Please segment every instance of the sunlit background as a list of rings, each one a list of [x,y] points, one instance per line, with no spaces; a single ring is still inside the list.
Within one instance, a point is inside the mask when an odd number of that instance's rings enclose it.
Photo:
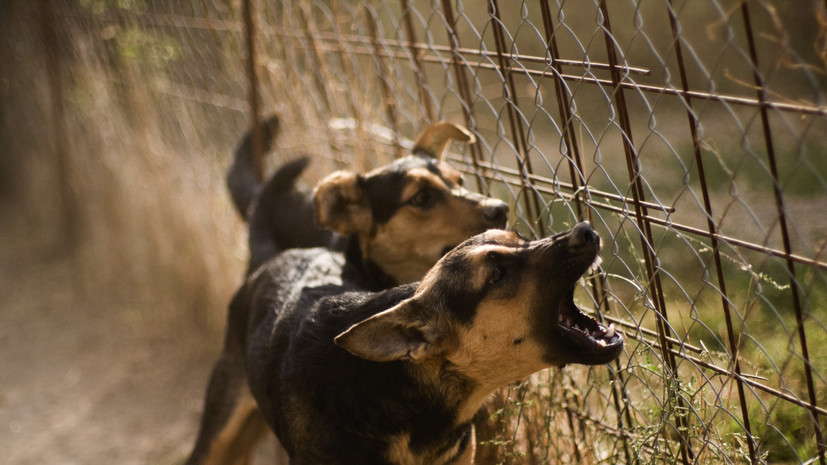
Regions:
[[[221,344],[226,303],[240,282],[247,256],[245,227],[232,209],[223,179],[234,147],[251,122],[277,112],[285,123],[265,171],[301,154],[314,160],[303,181],[309,186],[334,169],[366,170],[403,153],[420,129],[441,118],[464,124],[479,137],[476,145],[455,148],[450,161],[466,173],[468,186],[510,202],[510,226],[537,238],[589,219],[604,239],[603,266],[577,289],[577,304],[626,333],[627,348],[618,361],[604,367],[551,369],[494,396],[488,430],[480,431],[479,463],[825,463],[827,400],[827,233],[827,9],[818,0],[428,1],[288,0],[284,1],[6,0],[0,4],[0,274],[0,462],[17,464],[182,463],[194,441],[207,374]],[[266,444],[257,461],[272,457]]]

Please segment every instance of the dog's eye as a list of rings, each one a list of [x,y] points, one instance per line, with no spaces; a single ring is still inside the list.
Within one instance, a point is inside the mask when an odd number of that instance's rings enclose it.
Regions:
[[[498,282],[504,277],[505,273],[505,268],[500,265],[495,265],[492,270],[488,280],[489,284],[493,284]]]
[[[427,189],[422,189],[415,194],[408,202],[413,206],[418,207],[422,207],[428,204],[430,200],[431,196]]]

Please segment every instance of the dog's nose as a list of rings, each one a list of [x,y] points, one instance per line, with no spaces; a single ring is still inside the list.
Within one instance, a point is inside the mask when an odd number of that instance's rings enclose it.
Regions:
[[[578,247],[582,245],[599,241],[599,237],[588,222],[580,222],[572,229],[568,244],[572,247]]]
[[[495,199],[491,199],[486,202],[483,213],[484,218],[491,224],[501,227],[505,226],[509,209],[508,205],[504,202]]]

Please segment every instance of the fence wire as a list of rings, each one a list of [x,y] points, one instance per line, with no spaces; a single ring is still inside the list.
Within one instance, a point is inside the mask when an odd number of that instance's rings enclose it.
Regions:
[[[77,0],[28,9],[34,24],[42,24],[44,48],[51,51],[50,82],[64,111],[53,112],[53,126],[83,131],[69,115],[105,94],[122,110],[130,129],[150,123],[131,114],[152,115],[153,134],[178,153],[228,153],[245,126],[273,111],[283,115],[285,130],[269,167],[301,153],[313,154],[318,175],[346,166],[366,169],[400,154],[424,125],[445,118],[465,125],[479,137],[477,142],[451,158],[481,190],[510,202],[513,227],[536,238],[589,220],[604,239],[602,267],[578,288],[576,300],[603,321],[614,323],[627,337],[626,353],[608,367],[551,369],[496,394],[480,436],[479,463],[825,463],[827,343],[827,137],[827,8],[818,0],[622,0],[452,1],[284,0],[280,2],[200,0],[186,2]],[[80,88],[84,73],[96,84]]]

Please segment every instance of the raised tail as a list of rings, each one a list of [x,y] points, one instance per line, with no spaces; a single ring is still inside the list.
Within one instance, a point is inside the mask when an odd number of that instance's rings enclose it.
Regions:
[[[246,222],[250,213],[250,209],[260,194],[263,187],[263,182],[255,168],[254,132],[251,128],[244,136],[235,150],[235,157],[227,175],[227,184],[233,203],[241,216]],[[271,147],[279,128],[279,121],[277,115],[273,115],[260,122],[258,127],[261,134],[261,149],[262,153],[269,151]]]
[[[249,227],[250,265],[248,272],[251,272],[281,251],[292,248],[322,247],[339,248],[343,247],[343,238],[332,232],[321,228],[315,222],[313,202],[310,194],[296,185],[298,178],[307,166],[310,160],[306,157],[301,157],[282,165],[271,177],[263,188],[251,207],[248,221]]]

